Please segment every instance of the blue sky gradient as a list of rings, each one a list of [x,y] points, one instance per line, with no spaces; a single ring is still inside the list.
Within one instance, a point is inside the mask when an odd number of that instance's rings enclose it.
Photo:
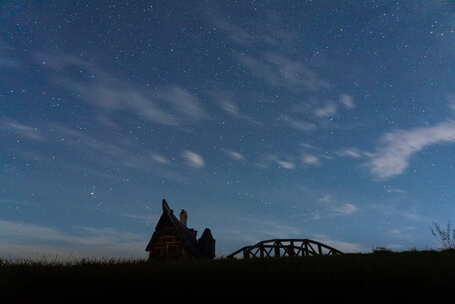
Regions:
[[[0,1],[0,255],[10,257],[33,257],[42,255],[144,257],[144,249],[161,212],[161,198],[166,198],[174,210],[187,209],[190,225],[200,232],[209,226],[217,240],[217,255],[222,256],[251,243],[270,238],[309,238],[322,241],[344,251],[368,251],[378,246],[395,250],[436,248],[440,246],[429,231],[433,222],[444,224],[453,218],[455,130],[455,2],[439,0],[379,1],[69,1]]]

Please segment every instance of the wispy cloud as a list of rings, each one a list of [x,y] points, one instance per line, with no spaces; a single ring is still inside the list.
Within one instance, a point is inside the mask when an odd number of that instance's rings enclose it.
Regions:
[[[113,76],[94,64],[73,56],[59,55],[38,54],[37,59],[43,66],[47,67],[56,73],[55,83],[73,92],[87,103],[104,111],[104,115],[121,111],[129,112],[157,124],[172,126],[179,126],[200,120],[210,118],[203,108],[198,97],[192,94],[187,90],[177,85],[162,86],[153,90]],[[82,76],[87,76],[84,81],[69,77],[64,71],[71,67],[77,67],[83,71]]]
[[[295,163],[290,161],[278,160],[277,161],[277,162],[281,168],[288,169],[294,169],[295,167]]]
[[[46,139],[45,136],[40,133],[37,128],[8,118],[2,117],[4,118],[0,118],[0,129],[6,130],[22,138],[34,141],[43,141]]]
[[[300,143],[299,146],[303,147],[305,149],[318,150],[320,149],[316,146],[308,143],[302,142],[304,143]]]
[[[287,155],[279,155],[271,153],[268,153],[261,156],[259,161],[256,165],[261,168],[268,168],[272,165],[273,168],[291,169],[295,169],[297,166],[295,159],[297,159],[295,157]]]
[[[358,209],[355,205],[350,203],[346,203],[339,206],[337,206],[332,209],[336,214],[343,215],[351,215],[358,211]]]
[[[317,125],[304,119],[299,119],[293,118],[287,115],[281,115],[278,119],[279,121],[292,128],[301,131],[308,132],[316,130],[318,128]]]
[[[234,100],[234,94],[230,92],[219,90],[215,91],[208,92],[208,94],[217,104],[222,110],[232,118],[244,120],[258,126],[263,126],[263,123],[244,113],[240,109],[238,104]]]
[[[411,226],[405,226],[407,227],[390,229],[386,231],[388,235],[390,235],[396,238],[403,239],[407,239],[411,240],[416,229],[415,227]]]
[[[218,18],[212,17],[211,19],[216,28],[221,30],[228,35],[229,39],[234,42],[244,45],[252,43],[257,39],[252,35],[248,32],[239,26],[235,24],[229,22],[223,19],[218,16]],[[210,15],[213,16],[213,14]]]
[[[276,48],[291,49],[300,34],[289,29],[284,30],[283,27],[287,20],[283,20],[280,15],[272,11],[267,11],[264,17],[265,22],[260,23],[259,27],[255,27],[255,24],[248,24],[248,30],[245,29],[246,27],[233,23],[232,20],[228,20],[216,12],[212,11],[210,13],[210,19],[216,30],[221,30],[233,42],[242,46],[249,46],[254,44],[258,44]]]
[[[385,134],[380,140],[379,146],[369,161],[368,165],[372,174],[379,179],[385,179],[402,174],[406,170],[409,165],[409,161],[414,154],[429,146],[436,144],[455,142],[455,121],[449,121],[443,122],[434,126],[417,128],[409,130],[398,130]]]
[[[324,106],[316,109],[314,111],[314,115],[318,117],[318,118],[322,118],[334,116],[337,112],[337,108],[338,109],[336,105],[332,103],[329,103]]]
[[[321,196],[318,200],[318,202],[325,204],[332,202],[333,198],[332,195],[328,194],[325,194]]]
[[[54,124],[51,128],[53,131],[55,140],[63,145],[70,147],[74,153],[86,154],[91,153],[94,155],[102,155],[102,158],[96,157],[97,162],[94,166],[101,164],[108,167],[116,166],[120,166],[126,169],[130,169],[139,170],[145,172],[151,172],[165,178],[180,182],[186,179],[181,173],[170,168],[161,165],[169,165],[170,161],[169,157],[150,151],[141,149],[135,144],[128,142],[123,143],[119,142],[114,143],[105,141],[94,137],[80,130],[71,129],[62,125]]]
[[[261,168],[269,168],[273,164],[276,169],[276,167],[286,169],[293,169],[297,168],[300,163],[303,167],[314,166],[320,166],[321,162],[318,156],[309,153],[305,153],[301,155],[298,154],[294,155],[284,154],[286,155],[280,155],[272,153],[267,153],[262,155],[259,159],[258,163],[256,165]]]
[[[244,245],[251,245],[264,239],[287,238],[303,239],[306,238],[321,242],[344,252],[357,252],[366,251],[366,249],[361,245],[357,243],[353,243],[334,239],[324,234],[315,233],[311,233],[307,230],[302,229],[299,225],[292,225],[272,220],[246,218],[241,220],[245,223],[241,226],[252,227],[255,229],[248,229],[248,231],[236,231],[236,237],[245,242]]]
[[[330,87],[329,83],[321,79],[318,74],[301,62],[288,57],[283,54],[273,53],[267,53],[261,57],[255,57],[248,55],[239,55],[238,58],[240,62],[248,68],[253,75],[266,81],[271,85],[278,87],[284,87],[293,90],[300,90],[317,91],[321,89],[326,89]]]
[[[142,256],[145,237],[146,236],[134,233],[117,231],[111,228],[77,227],[73,227],[72,233],[62,231],[56,228],[26,223],[2,220],[0,220],[0,236],[3,241],[0,244],[0,250],[4,256],[9,256],[13,258],[23,257],[40,258],[44,255],[56,255],[60,257],[91,256],[121,257]]]
[[[370,152],[360,150],[360,149],[353,147],[349,147],[351,148],[346,148],[335,152],[336,155],[340,157],[344,157],[358,159],[366,157],[372,157],[374,154]]]
[[[368,251],[368,250],[364,245],[357,243],[342,241],[334,239],[329,236],[322,234],[315,234],[313,237],[317,240],[323,243],[333,247],[343,252],[349,253],[364,252]]]
[[[301,160],[302,164],[307,165],[313,165],[313,166],[321,164],[320,163],[320,161],[318,157],[312,154],[310,154],[306,153],[302,155]]]
[[[242,154],[238,152],[232,150],[224,149],[223,148],[223,152],[231,158],[235,160],[245,160],[245,156]]]
[[[169,164],[171,160],[166,157],[162,155],[156,154],[152,154],[151,157],[152,159],[161,164]]]
[[[205,162],[202,156],[194,152],[187,150],[182,153],[182,156],[186,162],[187,165],[194,168],[201,168],[205,166]]]
[[[3,120],[7,122],[8,130],[14,130],[14,132],[20,132],[34,140],[50,147],[56,144],[65,150],[71,151],[70,156],[59,149],[52,148],[57,151],[53,153],[44,153],[43,149],[39,149],[27,151],[15,151],[15,154],[24,159],[43,162],[52,162],[53,166],[58,164],[60,169],[64,170],[75,171],[79,174],[94,176],[111,179],[123,179],[117,174],[105,173],[115,171],[108,168],[117,168],[122,169],[124,173],[128,170],[134,170],[148,173],[177,182],[187,182],[184,174],[173,166],[170,157],[144,148],[132,141],[124,139],[117,139],[108,141],[104,138],[90,134],[85,130],[76,129],[70,128],[62,124],[49,124],[41,125],[40,129],[42,132],[35,134],[35,128],[30,127],[17,122],[11,123],[11,120]],[[6,128],[0,121],[0,129]],[[84,157],[88,155],[93,157]]]
[[[353,109],[355,107],[354,98],[351,96],[347,94],[341,94],[339,98],[340,103],[346,108],[349,109]]]

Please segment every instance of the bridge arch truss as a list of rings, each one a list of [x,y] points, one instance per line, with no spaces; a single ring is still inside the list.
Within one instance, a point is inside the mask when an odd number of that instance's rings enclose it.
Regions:
[[[257,244],[250,246],[246,246],[234,252],[227,256],[229,258],[233,258],[241,256],[246,259],[251,258],[266,258],[279,257],[314,256],[329,255],[327,256],[336,255],[340,255],[344,253],[334,248],[319,242],[307,239],[273,239],[259,242]]]

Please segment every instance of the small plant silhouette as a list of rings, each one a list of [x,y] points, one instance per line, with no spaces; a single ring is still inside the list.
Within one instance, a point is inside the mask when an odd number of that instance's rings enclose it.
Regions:
[[[451,228],[450,220],[447,224],[446,229],[443,229],[439,224],[435,223],[434,222],[431,231],[433,236],[439,239],[442,244],[444,250],[445,249],[455,249],[455,229]]]

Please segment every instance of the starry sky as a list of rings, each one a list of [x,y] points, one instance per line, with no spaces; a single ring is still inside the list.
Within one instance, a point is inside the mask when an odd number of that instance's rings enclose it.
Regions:
[[[260,240],[278,238],[312,238],[348,252],[367,252],[379,246],[395,250],[438,248],[439,244],[431,233],[431,223],[445,224],[455,218],[455,1],[447,0],[191,1],[65,0],[49,1],[0,0],[0,255],[4,257],[146,257],[145,246],[161,213],[161,199],[166,198],[174,211],[188,210],[190,227],[200,231],[209,226],[217,242],[218,257]]]

